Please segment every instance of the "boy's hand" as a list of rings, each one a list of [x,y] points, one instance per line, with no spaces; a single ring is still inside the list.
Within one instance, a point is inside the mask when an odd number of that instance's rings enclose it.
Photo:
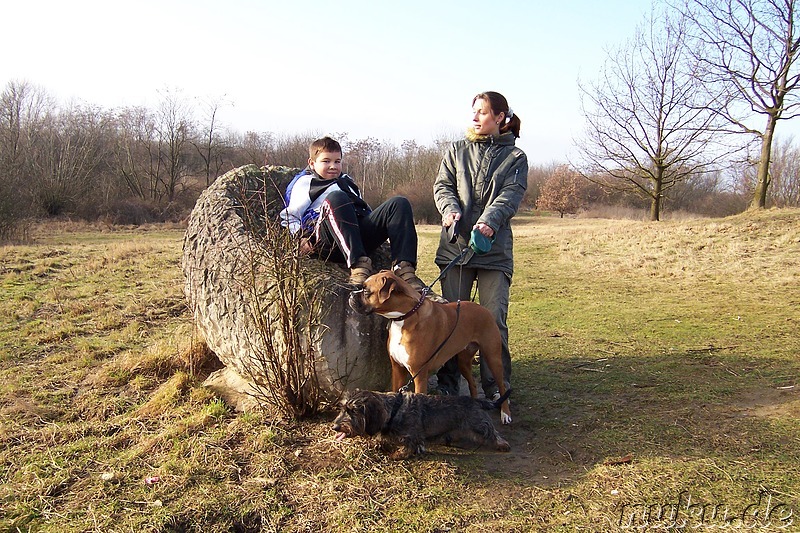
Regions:
[[[300,241],[300,251],[302,255],[307,255],[313,252],[314,247],[309,238],[303,237]]]

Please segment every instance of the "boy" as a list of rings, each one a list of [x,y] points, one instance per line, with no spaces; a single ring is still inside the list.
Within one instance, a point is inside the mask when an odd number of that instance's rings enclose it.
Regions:
[[[372,262],[368,256],[388,239],[390,244],[393,271],[420,292],[426,286],[415,274],[417,255],[417,238],[411,205],[405,197],[394,196],[373,210],[362,198],[359,189],[350,176],[342,172],[342,149],[337,141],[329,137],[323,137],[310,144],[308,167],[296,176],[288,186],[285,197],[286,208],[280,213],[281,224],[293,233],[301,235],[300,250],[305,253],[313,253],[323,259],[346,263],[350,270],[350,283],[359,287],[373,272]]]

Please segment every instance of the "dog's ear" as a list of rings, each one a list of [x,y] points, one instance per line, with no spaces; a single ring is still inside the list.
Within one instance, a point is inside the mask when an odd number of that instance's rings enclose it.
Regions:
[[[376,397],[372,396],[364,405],[364,413],[365,425],[364,430],[367,435],[373,436],[380,432],[385,422],[386,416],[386,411],[384,403]]]
[[[352,398],[352,393],[347,391],[340,397],[339,402],[340,407],[344,408],[351,400]],[[354,392],[358,392],[357,388]]]
[[[379,290],[380,302],[382,303],[387,300],[395,289],[397,285],[396,281],[393,277],[389,276],[383,276],[383,284]]]

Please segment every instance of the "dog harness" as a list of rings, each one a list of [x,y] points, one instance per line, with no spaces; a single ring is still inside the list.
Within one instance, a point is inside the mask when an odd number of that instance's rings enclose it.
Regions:
[[[456,320],[454,321],[452,329],[428,359],[410,379],[407,384],[400,388],[399,392],[411,392],[411,388],[415,379],[443,347],[451,337],[457,326],[460,315],[460,307],[461,301],[458,299],[456,309]],[[392,320],[401,320],[413,314],[418,310],[425,298],[426,291],[424,289],[422,297],[416,306],[410,311],[401,317]]]

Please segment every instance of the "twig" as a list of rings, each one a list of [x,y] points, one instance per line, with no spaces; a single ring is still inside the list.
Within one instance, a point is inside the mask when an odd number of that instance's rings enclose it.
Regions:
[[[558,442],[555,444],[565,452],[571,462],[574,462],[574,460],[570,452],[565,448]]]
[[[608,358],[602,358],[594,361],[591,361],[580,363],[573,365],[573,368],[579,368],[593,364],[608,361]]]

